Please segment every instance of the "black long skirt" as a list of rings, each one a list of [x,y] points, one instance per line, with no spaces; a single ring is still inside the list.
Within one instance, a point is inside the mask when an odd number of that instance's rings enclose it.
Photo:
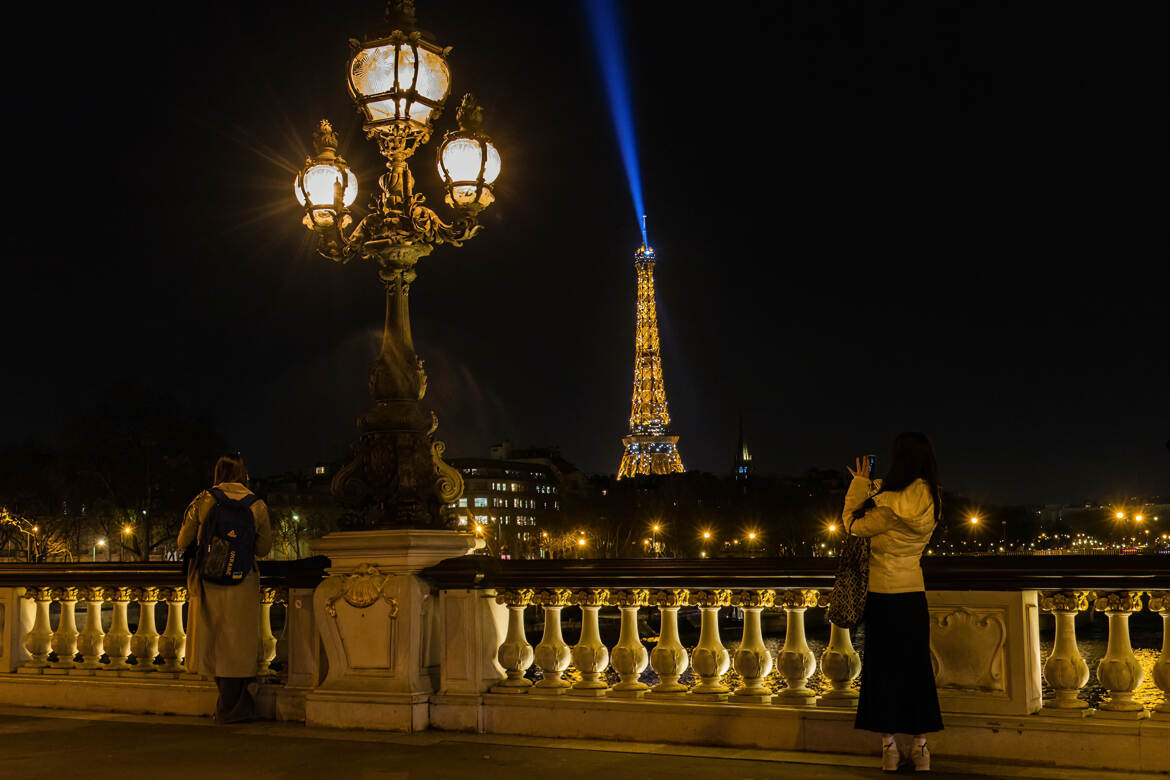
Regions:
[[[943,730],[929,647],[929,614],[925,592],[890,594],[869,592],[863,617],[864,635],[860,691],[855,728],[882,733],[921,734]]]

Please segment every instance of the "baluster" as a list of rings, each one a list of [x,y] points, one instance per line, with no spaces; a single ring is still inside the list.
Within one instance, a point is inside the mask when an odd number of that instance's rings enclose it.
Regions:
[[[110,629],[106,634],[106,655],[111,661],[105,666],[108,671],[115,671],[134,668],[125,660],[130,654],[130,622],[126,615],[133,593],[133,588],[105,588],[102,593],[114,608],[114,616],[110,620]]]
[[[1164,693],[1164,701],[1154,709],[1152,717],[1161,720],[1170,720],[1170,591],[1156,591],[1150,593],[1148,604],[1150,610],[1158,612],[1163,620],[1163,645],[1158,659],[1153,668],[1153,674],[1155,685]]]
[[[81,588],[79,594],[86,605],[86,618],[84,630],[80,634],[78,640],[78,647],[83,657],[83,661],[80,665],[80,669],[97,670],[103,668],[100,659],[104,651],[104,643],[105,635],[101,622],[101,611],[104,600],[104,589],[99,587]]]
[[[161,672],[180,673],[185,671],[184,663],[187,639],[182,616],[183,605],[187,602],[188,594],[186,587],[163,588],[160,594],[167,604],[167,617],[165,630],[158,640],[158,654],[163,663],[157,670]]]
[[[53,599],[53,590],[48,587],[26,587],[24,597],[33,600],[36,608],[33,626],[25,638],[25,647],[32,657],[24,662],[25,667],[39,669],[49,667],[50,663],[48,657],[52,647],[51,643],[53,635],[50,624],[50,606]]]
[[[647,684],[640,682],[639,678],[649,664],[649,655],[640,638],[638,624],[638,616],[639,608],[648,604],[649,592],[646,588],[611,592],[610,603],[619,606],[621,613],[620,635],[611,655],[611,665],[621,678],[620,682],[612,686],[609,695],[613,697],[630,698],[641,698],[649,688]]]
[[[159,599],[159,588],[155,587],[134,588],[134,594],[139,606],[139,613],[137,629],[131,640],[131,650],[135,657],[137,664],[133,669],[138,672],[155,672],[153,664],[158,648],[159,634],[156,627],[155,607]]]
[[[506,636],[497,653],[497,660],[505,670],[507,677],[492,687],[491,691],[495,693],[525,693],[533,684],[523,676],[534,660],[534,650],[526,638],[524,627],[524,612],[527,606],[532,603],[534,592],[530,589],[521,589],[499,593],[496,597],[497,603],[508,607],[508,626]]]
[[[52,635],[51,646],[59,659],[50,666],[60,669],[70,669],[76,666],[74,658],[77,653],[77,641],[79,633],[76,627],[75,609],[78,598],[78,588],[74,587],[54,588],[52,593],[54,600],[59,602],[61,609],[57,630]]]
[[[567,589],[546,589],[537,594],[535,602],[543,607],[544,617],[544,631],[540,642],[535,649],[535,659],[542,672],[542,677],[533,687],[543,693],[561,694],[568,691],[570,683],[562,678],[571,660],[570,647],[563,641],[561,625],[561,614],[563,607],[569,604],[572,592]]]
[[[271,662],[276,656],[276,638],[271,629],[271,609],[276,597],[276,589],[264,586],[260,590],[260,600],[258,624],[259,644],[257,663],[258,669],[257,676],[270,676],[276,673],[271,667]]]
[[[1083,717],[1091,713],[1088,703],[1077,696],[1089,678],[1089,669],[1077,646],[1075,622],[1076,614],[1088,608],[1089,600],[1095,598],[1094,593],[1063,591],[1041,596],[1039,603],[1041,610],[1053,613],[1055,620],[1055,633],[1053,649],[1045,663],[1043,669],[1045,679],[1054,691],[1054,698],[1043,707],[1043,713],[1076,717]]]
[[[657,590],[650,596],[650,602],[660,608],[661,626],[659,641],[650,654],[650,662],[660,681],[651,688],[648,695],[658,698],[680,698],[686,695],[687,687],[678,681],[689,665],[688,655],[679,638],[678,627],[678,609],[688,604],[690,593],[685,589]]]
[[[772,691],[764,682],[773,667],[774,661],[762,638],[761,617],[762,610],[774,604],[775,594],[774,590],[748,590],[736,592],[732,598],[732,604],[742,609],[744,613],[743,633],[740,645],[733,655],[733,668],[743,678],[743,683],[732,696],[737,701],[766,704],[772,702]]]
[[[807,681],[815,669],[815,658],[808,646],[805,633],[804,616],[806,609],[819,604],[818,591],[811,589],[791,589],[778,594],[777,602],[786,610],[786,632],[785,641],[777,660],[780,671],[788,686],[776,694],[777,698],[785,704],[796,705],[812,705],[815,701],[815,693],[807,687]]]
[[[1133,700],[1133,694],[1144,679],[1144,673],[1132,649],[1128,621],[1131,613],[1142,610],[1141,591],[1121,591],[1109,593],[1096,599],[1093,604],[1097,610],[1105,612],[1108,618],[1108,641],[1106,653],[1097,666],[1097,679],[1110,693],[1109,699],[1100,704],[1101,715],[1139,719],[1147,715],[1142,705]]]
[[[601,606],[608,604],[609,591],[604,589],[591,589],[574,591],[572,598],[573,602],[582,608],[582,628],[578,644],[571,648],[572,663],[581,674],[581,679],[572,685],[569,691],[570,695],[601,697],[606,695],[608,687],[603,674],[609,663],[609,651],[600,639],[598,614]]]
[[[291,620],[289,605],[289,589],[281,588],[276,590],[276,598],[275,603],[284,607],[281,634],[276,637],[276,659],[281,665],[286,677],[289,670],[289,652],[290,626]]]

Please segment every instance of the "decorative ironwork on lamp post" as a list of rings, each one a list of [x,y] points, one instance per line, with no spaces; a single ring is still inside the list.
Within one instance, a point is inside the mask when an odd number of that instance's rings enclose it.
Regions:
[[[357,178],[338,154],[338,140],[329,121],[323,119],[313,136],[314,154],[296,178],[294,192],[305,209],[304,224],[318,235],[320,255],[343,264],[357,258],[375,262],[387,296],[381,350],[371,366],[368,385],[374,405],[357,419],[358,436],[349,461],[335,475],[330,489],[345,509],[341,524],[347,530],[402,527],[446,527],[440,508],[463,494],[462,475],[443,461],[444,444],[431,438],[438,425],[434,413],[425,413],[420,403],[426,393],[427,377],[413,346],[408,301],[416,264],[439,244],[461,245],[479,232],[478,214],[493,201],[492,186],[500,171],[500,155],[481,128],[483,112],[471,94],[465,95],[457,113],[459,130],[447,133],[437,155],[447,203],[455,213],[451,222],[443,221],[414,188],[414,178],[406,161],[429,139],[449,93],[448,49],[437,46],[430,35],[417,29],[412,0],[389,2],[386,33],[364,42],[350,39],[349,90],[366,120],[365,135],[376,142],[387,163],[365,216],[355,225],[348,209],[357,197]]]

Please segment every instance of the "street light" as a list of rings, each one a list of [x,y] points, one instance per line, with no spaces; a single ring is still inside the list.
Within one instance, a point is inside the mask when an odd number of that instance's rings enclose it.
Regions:
[[[91,562],[96,562],[96,550],[98,546],[105,547],[106,543],[105,539],[97,540],[93,547],[92,553]]]
[[[346,530],[404,527],[447,527],[439,508],[458,499],[465,487],[461,473],[443,461],[444,443],[431,439],[438,420],[419,405],[427,389],[427,378],[412,342],[408,297],[418,261],[442,243],[460,246],[479,232],[478,213],[493,202],[493,185],[501,170],[501,155],[482,129],[483,111],[471,94],[464,95],[456,116],[460,129],[447,133],[435,156],[447,204],[454,210],[454,219],[445,223],[414,189],[414,177],[406,161],[429,140],[450,93],[451,75],[446,58],[449,51],[416,26],[413,0],[393,0],[387,8],[387,24],[369,40],[351,40],[347,85],[358,109],[364,116],[366,137],[375,141],[387,163],[365,216],[356,225],[348,210],[357,199],[358,179],[338,152],[339,141],[331,123],[323,119],[313,135],[314,152],[294,180],[294,192],[304,211],[304,224],[317,235],[319,254],[341,264],[357,258],[374,262],[385,291],[385,318],[380,352],[371,367],[368,385],[374,406],[358,419],[358,437],[349,460],[333,477],[330,490],[344,509],[339,525]]]

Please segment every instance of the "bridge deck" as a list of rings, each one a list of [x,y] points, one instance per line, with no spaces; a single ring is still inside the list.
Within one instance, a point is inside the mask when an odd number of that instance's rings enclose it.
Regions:
[[[81,776],[95,779],[157,776],[171,778],[292,778],[339,777],[396,780],[442,779],[513,780],[520,778],[582,778],[610,780],[701,777],[705,780],[763,778],[790,778],[797,780],[880,777],[876,758],[836,755],[657,744],[521,738],[438,732],[409,735],[313,728],[269,721],[218,727],[205,718],[124,715],[0,706],[0,763],[7,778],[30,780]],[[1039,766],[975,764],[936,757],[934,778],[1010,777],[1015,778],[1153,778],[1159,775],[1056,769]]]

